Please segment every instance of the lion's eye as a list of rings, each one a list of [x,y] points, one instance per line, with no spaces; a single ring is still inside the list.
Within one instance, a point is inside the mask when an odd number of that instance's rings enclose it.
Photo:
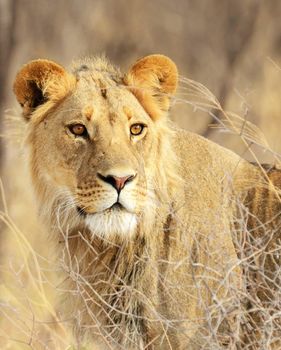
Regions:
[[[69,126],[70,131],[75,135],[80,136],[86,136],[88,135],[87,130],[85,126],[81,124],[76,124]]]
[[[141,124],[133,124],[130,128],[131,135],[138,136],[136,135],[140,135],[143,132],[145,125]]]

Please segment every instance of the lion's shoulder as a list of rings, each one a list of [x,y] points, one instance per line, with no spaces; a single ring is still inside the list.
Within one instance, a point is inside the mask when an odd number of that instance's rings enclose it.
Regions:
[[[173,139],[174,148],[181,161],[184,170],[191,169],[196,173],[206,174],[206,178],[211,184],[216,178],[214,175],[226,176],[224,175],[233,175],[233,177],[240,177],[247,173],[251,172],[254,167],[248,162],[232,151],[223,147],[216,143],[197,134],[184,130],[176,128],[175,131],[175,136]]]

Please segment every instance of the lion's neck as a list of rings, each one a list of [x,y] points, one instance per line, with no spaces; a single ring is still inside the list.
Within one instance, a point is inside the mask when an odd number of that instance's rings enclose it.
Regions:
[[[129,349],[131,342],[143,341],[145,343],[152,337],[148,335],[148,326],[146,320],[155,317],[155,309],[157,294],[158,277],[157,268],[159,258],[156,247],[162,245],[155,232],[159,232],[159,223],[155,223],[154,232],[150,232],[149,235],[138,235],[133,239],[127,242],[119,243],[107,242],[99,238],[92,239],[90,234],[86,230],[82,233],[74,232],[68,237],[68,241],[64,248],[69,254],[62,254],[67,260],[64,265],[69,267],[68,273],[72,288],[80,292],[81,299],[79,309],[81,309],[81,303],[85,308],[83,322],[85,326],[94,324],[91,314],[97,315],[97,322],[104,326],[97,330],[97,333],[103,332],[104,337],[109,336],[104,332],[109,332],[114,339],[123,344],[127,344]],[[72,273],[73,266],[77,269],[77,273]],[[160,232],[163,233],[163,224]]]

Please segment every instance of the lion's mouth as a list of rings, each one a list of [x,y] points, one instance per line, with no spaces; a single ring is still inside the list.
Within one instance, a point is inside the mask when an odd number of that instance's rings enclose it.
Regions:
[[[101,212],[105,213],[118,212],[123,211],[127,211],[125,207],[121,204],[119,202],[115,202],[111,207],[107,208]],[[90,213],[88,212],[84,209],[78,206],[77,205],[76,209],[80,217],[86,217],[88,215],[93,215],[96,213]],[[101,213],[100,211],[99,213]]]
[[[125,210],[124,206],[118,202],[117,202],[113,204],[110,208],[106,209],[107,210]]]

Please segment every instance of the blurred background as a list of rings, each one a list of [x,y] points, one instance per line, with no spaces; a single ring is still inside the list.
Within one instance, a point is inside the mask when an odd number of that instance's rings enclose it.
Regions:
[[[224,109],[235,112],[258,126],[264,134],[271,148],[277,153],[281,152],[280,124],[281,120],[281,1],[277,0],[174,0],[156,0],[152,1],[136,0],[58,0],[54,1],[34,0],[0,0],[0,102],[2,138],[0,151],[1,174],[8,213],[14,222],[38,253],[46,257],[49,241],[36,219],[36,211],[27,173],[21,140],[14,137],[14,129],[10,129],[4,121],[6,116],[15,115],[20,111],[12,92],[13,80],[18,69],[27,61],[38,58],[47,58],[68,66],[75,57],[104,54],[124,71],[139,57],[153,53],[165,54],[174,60],[178,66],[181,76],[198,81],[208,88],[219,100]],[[238,137],[210,128],[210,124],[214,122],[210,114],[197,111],[185,105],[177,105],[172,109],[171,118],[182,127],[205,136],[242,155],[248,157],[245,146]],[[19,278],[16,272],[20,267],[21,256],[16,248],[18,237],[11,233],[11,229],[4,222],[0,224],[1,257],[2,281],[1,300],[12,305],[11,288],[27,288],[27,280]],[[262,161],[273,161],[273,155],[257,148],[258,157]],[[17,285],[13,285],[15,272],[20,281]],[[6,341],[5,333],[9,324],[2,329],[2,336]]]

